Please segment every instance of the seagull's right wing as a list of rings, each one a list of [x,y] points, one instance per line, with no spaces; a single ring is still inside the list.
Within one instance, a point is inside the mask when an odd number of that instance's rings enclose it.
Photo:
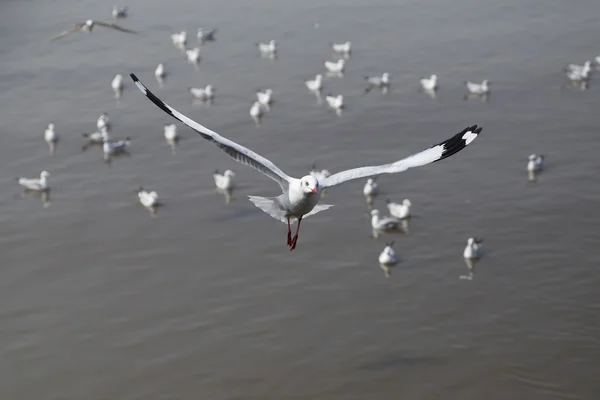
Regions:
[[[85,24],[79,23],[72,26],[72,27],[67,30],[64,31],[55,37],[50,40],[55,40],[63,37],[73,32],[81,29],[84,25]]]
[[[281,186],[282,190],[287,191],[288,185],[291,178],[283,172],[272,162],[249,149],[221,136],[215,132],[190,119],[162,101],[145,87],[134,74],[130,74],[137,87],[154,103],[160,108],[198,133],[203,138],[210,141],[238,162],[249,166],[262,173],[275,181]]]

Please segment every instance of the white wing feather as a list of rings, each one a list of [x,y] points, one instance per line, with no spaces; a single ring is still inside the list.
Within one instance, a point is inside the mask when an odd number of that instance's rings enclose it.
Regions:
[[[319,182],[323,188],[338,185],[351,180],[380,175],[383,174],[389,174],[402,172],[410,168],[421,166],[441,160],[455,154],[464,148],[476,138],[483,128],[474,125],[464,129],[464,130],[445,141],[431,147],[430,148],[393,163],[377,166],[369,166],[357,168],[339,172],[324,179]]]

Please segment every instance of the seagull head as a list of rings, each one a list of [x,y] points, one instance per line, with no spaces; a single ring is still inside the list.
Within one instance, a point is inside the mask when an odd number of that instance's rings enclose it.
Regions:
[[[89,19],[87,21],[86,19],[85,25],[89,27],[92,27],[94,24],[93,20]]]
[[[49,172],[48,172],[44,170],[44,171],[41,172],[40,177],[42,179],[46,179],[50,176]]]
[[[402,204],[407,207],[410,207],[412,205],[409,199],[404,199]]]
[[[430,78],[430,80],[435,81],[437,80],[437,76],[436,74],[432,74]]]
[[[234,177],[235,175],[236,174],[232,171],[228,169],[228,170],[225,171],[223,175],[227,177]]]
[[[471,238],[468,239],[468,246],[472,246],[475,242],[475,239],[471,237]]]
[[[54,123],[49,123],[47,128],[50,130],[54,130]]]
[[[304,193],[310,194],[314,194],[318,193],[319,184],[316,178],[310,175],[305,175],[307,176],[302,177],[300,181],[301,188]]]

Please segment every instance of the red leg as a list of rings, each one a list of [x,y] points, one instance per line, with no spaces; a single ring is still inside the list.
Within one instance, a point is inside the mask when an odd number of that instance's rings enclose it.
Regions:
[[[288,216],[287,221],[288,225],[287,240],[287,245],[290,246],[291,246],[292,242],[291,232],[290,219]]]
[[[290,250],[291,251],[295,249],[298,237],[298,233],[300,228],[300,225],[302,218],[301,216],[298,220],[298,224],[297,227],[296,232],[293,238],[292,238]]]

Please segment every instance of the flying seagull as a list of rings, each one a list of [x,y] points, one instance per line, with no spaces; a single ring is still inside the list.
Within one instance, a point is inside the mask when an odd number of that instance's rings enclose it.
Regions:
[[[87,20],[86,22],[82,23],[78,23],[74,25],[57,36],[51,40],[55,40],[63,37],[73,32],[80,31],[85,32],[83,31],[92,32],[95,26],[100,26],[117,30],[128,33],[136,33],[136,32],[119,26],[115,24],[111,23],[100,22],[100,21]]]
[[[157,106],[198,133],[203,138],[210,141],[238,162],[249,166],[262,173],[279,184],[283,193],[276,197],[269,197],[249,196],[250,200],[259,208],[276,219],[288,224],[287,243],[291,250],[295,249],[298,237],[298,233],[302,219],[329,208],[333,205],[318,205],[321,195],[324,189],[352,180],[384,174],[398,173],[413,167],[421,166],[441,160],[455,154],[466,147],[478,136],[482,129],[476,125],[470,126],[448,139],[423,151],[398,161],[386,165],[361,167],[340,172],[319,180],[309,174],[299,179],[288,176],[272,162],[249,149],[238,144],[220,135],[185,116],[161,100],[145,87],[134,74],[130,75],[137,87]],[[292,220],[298,220],[295,234],[292,239],[290,225]]]

